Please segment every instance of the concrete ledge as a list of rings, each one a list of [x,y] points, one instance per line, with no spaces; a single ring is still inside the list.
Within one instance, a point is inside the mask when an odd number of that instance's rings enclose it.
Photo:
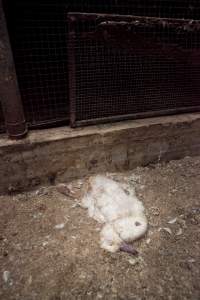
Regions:
[[[179,159],[185,156],[192,156],[200,154],[200,114],[194,113],[174,116],[152,118],[140,120],[128,121],[112,124],[94,126],[77,129],[71,129],[67,127],[29,132],[27,139],[16,141],[9,140],[4,136],[0,136],[0,193],[4,193],[10,190],[16,191],[28,189],[40,184],[44,184],[53,183],[57,181],[66,181],[93,173],[108,171],[118,171],[131,169],[137,166],[142,166],[164,160]]]

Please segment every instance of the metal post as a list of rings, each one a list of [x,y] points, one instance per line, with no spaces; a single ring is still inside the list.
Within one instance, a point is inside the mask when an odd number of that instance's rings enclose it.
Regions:
[[[27,129],[25,120],[21,98],[18,85],[17,80],[14,62],[8,34],[7,26],[4,13],[2,0],[0,0],[0,97],[4,114],[6,128],[10,138],[17,139],[24,137],[27,133]]]
[[[70,124],[72,128],[76,127],[76,69],[75,50],[75,40],[76,36],[75,27],[75,23],[76,19],[67,15],[68,25],[68,65],[69,75],[68,73],[69,81],[69,89],[70,109]]]

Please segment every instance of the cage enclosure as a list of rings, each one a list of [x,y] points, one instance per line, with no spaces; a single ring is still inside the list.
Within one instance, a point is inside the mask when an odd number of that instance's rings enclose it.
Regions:
[[[29,126],[51,126],[70,123],[72,127],[94,123],[157,115],[167,115],[173,113],[199,110],[200,106],[200,5],[198,0],[176,1],[172,0],[140,1],[117,1],[57,1],[53,0],[41,1],[5,1],[5,8],[20,90],[27,122]]]

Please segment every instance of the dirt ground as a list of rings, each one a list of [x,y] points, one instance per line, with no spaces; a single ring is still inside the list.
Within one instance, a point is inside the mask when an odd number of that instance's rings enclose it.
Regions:
[[[179,300],[190,299],[195,300],[200,299],[200,200],[200,157],[192,158],[187,157],[183,160],[175,161],[165,164],[152,165],[144,168],[138,168],[129,173],[110,174],[115,180],[124,181],[136,187],[137,195],[144,203],[149,224],[148,232],[145,237],[134,243],[139,253],[137,257],[121,252],[113,254],[106,252],[99,247],[99,237],[100,225],[88,217],[87,211],[80,207],[77,201],[58,192],[55,186],[49,187],[42,187],[37,190],[27,193],[0,197],[0,299],[27,299],[57,300],[66,299],[135,299],[140,300],[162,299]]]

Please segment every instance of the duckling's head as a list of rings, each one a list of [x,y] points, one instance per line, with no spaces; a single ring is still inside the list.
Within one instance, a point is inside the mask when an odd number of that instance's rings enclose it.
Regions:
[[[117,219],[114,223],[114,228],[116,232],[119,236],[124,242],[131,242],[143,236],[145,233],[147,229],[147,221],[146,217],[142,214],[142,215],[131,216],[123,218]]]
[[[105,249],[110,252],[115,252],[119,250],[124,243],[128,243],[133,241],[143,236],[145,233],[147,229],[147,220],[145,216],[143,215],[139,215],[137,216],[127,217],[118,219],[112,223],[106,224],[103,228],[100,235],[101,239],[100,241],[101,243],[101,247]]]

